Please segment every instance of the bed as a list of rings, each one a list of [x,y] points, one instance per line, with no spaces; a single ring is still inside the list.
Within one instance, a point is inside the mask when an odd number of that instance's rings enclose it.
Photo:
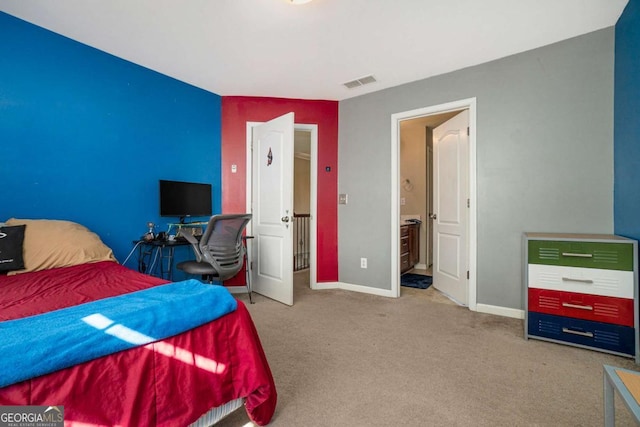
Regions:
[[[6,385],[0,389],[0,405],[64,405],[65,426],[171,426],[208,425],[243,404],[250,419],[258,425],[269,424],[275,410],[277,395],[272,375],[253,322],[244,304],[234,299],[234,309],[213,320],[174,335]],[[23,226],[22,268],[6,267],[9,262],[0,262],[7,274],[0,275],[0,334],[2,327],[32,316],[28,321],[42,320],[44,316],[69,312],[77,309],[159,290],[178,285],[128,269],[116,262],[109,248],[105,247],[96,235],[80,225],[63,221],[13,219],[0,226],[0,236],[12,234]],[[0,363],[0,385],[9,382],[1,373],[15,370],[3,356]],[[64,228],[59,234],[62,240],[51,240],[51,228]],[[4,355],[9,351],[4,342],[0,338],[0,350]],[[5,252],[0,243],[0,256],[7,256]],[[90,245],[83,241],[88,235],[91,241]],[[52,331],[45,331],[47,336],[54,336]],[[57,350],[49,350],[49,355],[55,355]]]

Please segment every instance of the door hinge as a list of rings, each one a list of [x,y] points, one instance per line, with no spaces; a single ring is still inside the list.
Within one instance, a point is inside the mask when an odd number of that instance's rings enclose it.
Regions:
[[[468,197],[467,202],[467,208],[470,208],[470,200]]]
[[[471,135],[470,134],[470,127],[467,127],[467,136]]]
[[[467,280],[469,280],[470,276],[469,271],[467,271]]]

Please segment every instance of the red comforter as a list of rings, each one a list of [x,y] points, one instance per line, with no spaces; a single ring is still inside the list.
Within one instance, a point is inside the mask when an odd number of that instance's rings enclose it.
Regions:
[[[239,301],[237,310],[218,319],[176,336],[155,343],[114,354],[0,389],[0,405],[64,405],[66,425],[120,426],[185,426],[193,422],[210,409],[237,398],[246,397],[245,407],[250,418],[259,425],[267,424],[274,413],[277,398],[274,382],[254,325],[244,304]],[[0,276],[0,321],[20,318],[159,285],[166,281],[141,274],[112,262],[101,262],[11,276]],[[0,373],[12,367],[3,365],[0,355]]]

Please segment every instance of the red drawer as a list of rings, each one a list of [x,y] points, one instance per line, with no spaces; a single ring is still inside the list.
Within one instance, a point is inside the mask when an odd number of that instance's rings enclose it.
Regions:
[[[581,319],[589,320],[634,327],[634,299],[629,299],[559,291],[534,288],[529,288],[528,295],[528,307],[529,311]]]

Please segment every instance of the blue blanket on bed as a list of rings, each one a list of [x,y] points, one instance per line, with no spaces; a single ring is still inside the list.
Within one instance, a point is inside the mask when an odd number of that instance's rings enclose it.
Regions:
[[[116,352],[170,337],[208,322],[235,310],[238,303],[224,287],[203,284],[195,280],[186,280],[100,300],[25,318],[0,322],[0,387],[52,372]]]

